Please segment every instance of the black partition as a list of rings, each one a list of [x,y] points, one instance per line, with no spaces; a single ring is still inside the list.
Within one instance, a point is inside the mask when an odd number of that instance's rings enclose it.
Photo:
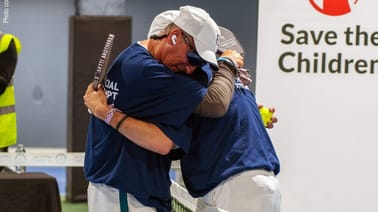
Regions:
[[[110,63],[124,49],[131,44],[131,17],[127,16],[71,16],[70,21],[69,52],[69,68],[68,91],[68,108],[67,129],[68,133],[67,152],[85,152],[86,137],[89,115],[83,103],[82,97],[88,85],[93,79],[95,71],[109,32],[114,34],[115,38],[110,59]],[[87,200],[86,193],[88,183],[85,178],[82,167],[70,168],[67,168],[66,200],[70,202],[79,202]]]

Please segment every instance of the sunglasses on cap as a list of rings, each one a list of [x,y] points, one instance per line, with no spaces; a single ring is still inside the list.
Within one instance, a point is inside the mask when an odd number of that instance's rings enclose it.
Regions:
[[[195,66],[202,66],[208,63],[206,61],[200,57],[198,53],[196,51],[194,45],[191,44],[190,40],[187,35],[183,32],[182,31],[183,38],[185,42],[189,47],[191,50],[191,51],[187,53],[187,58],[190,65]]]
[[[190,65],[195,66],[202,66],[208,63],[206,62],[208,61],[206,61],[199,56],[196,52],[192,51],[191,51],[187,53],[187,58]]]

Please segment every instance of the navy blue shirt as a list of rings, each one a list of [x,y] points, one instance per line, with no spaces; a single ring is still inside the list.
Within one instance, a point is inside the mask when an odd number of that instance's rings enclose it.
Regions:
[[[192,112],[202,99],[207,90],[203,83],[197,81],[186,75],[173,72],[153,58],[147,50],[138,44],[133,44],[118,56],[112,66],[104,84],[108,102],[132,117],[156,124],[161,130],[179,146],[185,150],[188,150],[191,137],[191,129],[186,125],[186,121]],[[84,169],[87,180],[96,183],[103,183],[118,189],[122,192],[130,193],[145,205],[156,208],[160,211],[171,211],[170,182],[169,172],[171,163],[169,158],[142,148],[132,142],[101,120],[91,116],[88,129]]]
[[[185,184],[190,194],[196,197],[203,196],[229,177],[246,170],[257,169],[264,169],[278,174],[280,169],[279,161],[270,138],[264,126],[253,94],[247,89],[240,86],[236,86],[232,101],[226,114],[220,118],[208,118],[196,116],[193,119],[193,139],[191,143],[189,153],[181,161],[181,167]]]

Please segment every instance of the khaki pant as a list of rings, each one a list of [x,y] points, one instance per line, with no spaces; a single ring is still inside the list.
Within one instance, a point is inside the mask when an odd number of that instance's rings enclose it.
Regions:
[[[88,212],[125,212],[121,208],[122,204],[125,206],[126,204],[122,203],[121,203],[120,196],[118,189],[113,188],[104,184],[99,184],[90,182],[88,186],[88,191],[87,189],[88,197]],[[133,195],[127,193],[127,200],[128,212],[156,212],[155,208],[145,206],[138,201]]]
[[[273,173],[262,170],[249,170],[251,171],[246,171],[231,177],[202,197],[198,200],[196,212],[274,212],[280,212],[281,198],[280,185]]]

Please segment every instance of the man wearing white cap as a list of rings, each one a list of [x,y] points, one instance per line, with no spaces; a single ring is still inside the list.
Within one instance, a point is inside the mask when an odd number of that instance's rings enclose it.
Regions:
[[[85,174],[90,183],[88,189],[88,199],[89,211],[171,211],[170,182],[169,172],[170,166],[170,159],[167,155],[175,145],[188,150],[191,134],[191,130],[186,124],[188,118],[207,92],[207,86],[212,77],[210,65],[218,67],[215,53],[217,49],[216,41],[219,35],[219,30],[216,24],[204,10],[190,6],[180,7],[180,14],[159,38],[141,41],[132,45],[126,49],[115,59],[109,72],[104,87],[107,98],[102,104],[90,106],[92,113],[89,124],[84,168]],[[91,95],[103,94],[101,89],[97,93],[89,87],[85,96],[85,101]]]
[[[181,166],[186,187],[192,196],[198,198],[196,212],[212,212],[219,211],[242,212],[246,211],[253,212],[279,212],[281,200],[280,186],[275,176],[280,170],[280,164],[271,140],[262,123],[258,108],[253,94],[248,90],[248,86],[251,81],[249,74],[240,69],[238,73],[239,77],[235,77],[235,91],[229,109],[223,117],[217,118],[204,118],[201,113],[192,118],[193,136],[189,152],[181,161]],[[178,15],[178,11],[170,10],[162,13],[155,17],[154,22],[167,25]],[[151,38],[162,31],[162,27],[152,25],[148,34]],[[270,127],[276,120],[272,120]]]

